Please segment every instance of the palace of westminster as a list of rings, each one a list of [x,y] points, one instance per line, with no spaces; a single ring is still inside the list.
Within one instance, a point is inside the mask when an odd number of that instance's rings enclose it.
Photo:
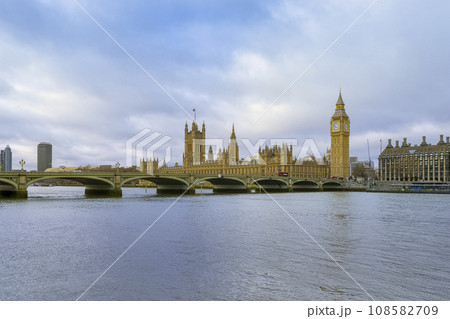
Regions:
[[[253,156],[252,160],[245,162],[239,159],[239,148],[233,125],[228,148],[218,150],[216,160],[211,145],[206,155],[206,131],[204,122],[201,131],[194,120],[190,131],[186,122],[185,129],[185,150],[183,156],[183,165],[170,166],[164,165],[158,168],[158,160],[154,159],[149,161],[141,160],[140,167],[141,172],[154,173],[162,172],[167,173],[217,174],[252,175],[262,175],[269,176],[281,173],[294,177],[319,178],[328,178],[332,176],[344,178],[350,176],[349,151],[350,121],[345,111],[345,106],[340,92],[335,111],[331,119],[331,149],[324,158],[317,159],[309,155],[307,159],[296,159],[293,155],[292,145],[283,144],[270,147],[260,148],[257,154]]]
[[[168,166],[166,163],[159,167],[158,159],[148,160],[141,160],[140,171],[154,174],[159,173],[219,174],[242,175],[260,175],[264,176],[281,175],[294,177],[317,178],[338,178],[347,179],[350,175],[349,139],[350,135],[350,121],[340,92],[330,123],[331,147],[323,158],[316,158],[309,156],[304,159],[298,159],[293,156],[292,145],[285,144],[278,146],[260,148],[250,161],[239,160],[239,148],[233,125],[228,148],[219,149],[215,160],[211,145],[206,155],[206,131],[204,122],[200,131],[195,120],[190,131],[186,122],[185,129],[185,150],[183,156],[183,165]],[[397,142],[395,147],[391,145],[391,139],[379,158],[379,180],[383,181],[436,182],[448,182],[450,178],[450,145],[449,136],[444,142],[442,134],[440,140],[436,145],[427,144],[424,136],[421,146],[407,144],[406,137],[401,146]]]

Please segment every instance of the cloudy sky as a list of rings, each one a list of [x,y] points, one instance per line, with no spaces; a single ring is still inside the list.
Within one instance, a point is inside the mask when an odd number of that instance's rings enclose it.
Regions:
[[[301,145],[306,138],[313,138],[322,153],[330,143],[329,125],[340,87],[351,122],[351,154],[367,160],[367,138],[370,142],[372,159],[378,156],[381,140],[408,138],[412,144],[421,143],[421,135],[427,135],[429,142],[436,143],[440,134],[450,135],[449,91],[450,79],[450,1],[380,0],[284,95],[254,125],[250,124],[332,44],[373,1],[369,0],[277,1],[247,0],[187,1],[77,0],[160,84],[180,105],[176,103],[72,0],[1,0],[0,8],[0,147],[11,146],[13,153],[13,168],[18,168],[20,159],[25,158],[29,170],[36,168],[36,145],[42,141],[53,143],[53,166],[125,163],[127,140],[146,127],[170,137],[174,161],[180,161],[183,150],[184,124],[193,120],[182,110],[197,109],[197,121],[206,121],[208,138],[228,138],[234,121],[238,138],[248,138],[254,144],[261,138],[296,138]]]

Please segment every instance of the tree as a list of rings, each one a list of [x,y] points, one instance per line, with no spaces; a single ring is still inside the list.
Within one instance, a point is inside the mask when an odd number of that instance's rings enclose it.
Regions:
[[[357,163],[352,172],[352,174],[355,178],[358,177],[364,177],[362,178],[367,179],[368,176],[367,175],[366,169],[363,163]]]

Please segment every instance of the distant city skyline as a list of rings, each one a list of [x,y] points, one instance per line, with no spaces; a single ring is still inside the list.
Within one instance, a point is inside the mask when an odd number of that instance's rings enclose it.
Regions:
[[[447,18],[450,2],[438,1],[432,5],[419,1],[406,7],[404,2],[379,1],[284,95],[252,126],[253,122],[374,1],[345,2],[330,0],[318,2],[285,0],[281,1],[217,1],[213,3],[176,1],[151,3],[140,1],[129,3],[109,1],[80,2],[115,39],[189,112],[195,108],[198,122],[207,121],[211,138],[227,138],[233,121],[238,136],[256,142],[261,138],[295,138],[301,141],[312,137],[322,153],[330,146],[329,120],[340,86],[351,121],[350,156],[358,156],[361,161],[368,159],[367,140],[370,144],[372,161],[378,157],[381,138],[384,148],[388,139],[399,140],[405,137],[417,144],[425,134],[434,145],[441,134],[449,136],[450,118],[446,108],[449,100],[448,84],[450,23]],[[50,0],[29,1],[19,0],[0,4],[0,68],[0,107],[2,126],[0,141],[13,147],[12,169],[19,169],[22,158],[27,162],[24,169],[31,170],[37,166],[36,145],[43,140],[50,141],[55,148],[53,166],[71,166],[125,163],[127,139],[146,127],[172,137],[173,162],[181,162],[183,149],[183,124],[192,119],[138,67],[75,3]]]

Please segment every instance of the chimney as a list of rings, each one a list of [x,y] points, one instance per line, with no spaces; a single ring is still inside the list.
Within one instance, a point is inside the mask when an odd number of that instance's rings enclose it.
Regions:
[[[422,138],[423,140],[421,144],[419,145],[422,146],[427,146],[428,145],[426,141],[426,136],[423,136]]]
[[[395,148],[396,146],[396,148],[399,147],[399,141],[397,139],[396,144]]]
[[[443,135],[440,135],[440,139],[438,145],[442,145],[445,144],[443,137]]]
[[[407,138],[406,137],[404,138],[403,139],[402,147],[407,147],[408,146],[407,142]]]
[[[392,148],[393,147],[391,143],[391,139],[388,139],[388,146],[387,144],[386,148]]]

